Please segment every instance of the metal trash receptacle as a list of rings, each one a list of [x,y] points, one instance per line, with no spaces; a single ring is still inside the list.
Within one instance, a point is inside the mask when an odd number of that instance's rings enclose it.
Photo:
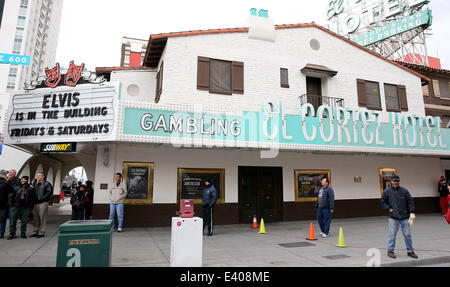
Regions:
[[[84,221],[69,221],[59,226],[59,232],[56,267],[110,267],[111,263],[112,233],[112,228],[113,224],[112,220],[88,220]]]

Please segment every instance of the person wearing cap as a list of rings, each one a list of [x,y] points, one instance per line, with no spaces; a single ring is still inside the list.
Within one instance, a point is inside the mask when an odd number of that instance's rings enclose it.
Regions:
[[[217,201],[218,197],[216,189],[213,184],[211,179],[207,177],[204,179],[204,183],[205,187],[203,191],[202,201],[203,211],[203,231],[207,225],[208,227],[208,236],[212,236],[213,234],[213,209]]]
[[[381,200],[382,207],[389,212],[389,225],[388,242],[387,255],[391,258],[397,258],[394,252],[395,248],[396,237],[399,227],[401,226],[407,250],[407,256],[417,259],[418,257],[414,251],[412,243],[412,236],[410,228],[413,224],[415,217],[415,212],[414,201],[408,190],[400,186],[400,178],[397,174],[392,177],[392,186],[386,189],[383,194]]]
[[[14,190],[11,185],[7,182],[7,171],[1,169],[0,174],[0,238],[3,238],[4,236],[5,231],[6,227],[6,221],[9,208],[10,199],[10,195],[14,192]]]
[[[21,188],[17,191],[14,192],[11,198],[11,204],[10,208],[11,218],[10,222],[9,229],[10,234],[7,239],[10,240],[16,238],[16,231],[17,219],[21,219],[21,238],[27,238],[26,233],[27,226],[30,208],[32,204],[33,196],[31,188],[28,182],[29,178],[28,176],[24,176],[20,179],[21,183]]]
[[[438,192],[440,195],[440,203],[442,214],[443,215],[445,216],[447,213],[448,207],[447,198],[449,194],[449,188],[446,181],[444,176],[441,176],[438,187]]]
[[[85,215],[86,193],[86,185],[87,184],[83,183],[77,189],[73,194],[72,192],[70,203],[72,206],[72,215],[71,220],[83,220],[85,219]]]

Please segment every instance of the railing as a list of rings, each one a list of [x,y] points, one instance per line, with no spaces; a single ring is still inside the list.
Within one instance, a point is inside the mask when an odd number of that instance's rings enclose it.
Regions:
[[[301,105],[303,105],[307,103],[312,104],[314,107],[316,111],[319,106],[326,105],[332,107],[345,107],[344,103],[344,99],[338,98],[328,97],[317,95],[310,95],[304,94],[299,97]]]

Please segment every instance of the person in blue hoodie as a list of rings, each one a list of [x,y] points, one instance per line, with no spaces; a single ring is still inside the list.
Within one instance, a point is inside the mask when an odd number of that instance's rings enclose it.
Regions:
[[[333,189],[329,185],[329,179],[325,177],[321,181],[321,187],[319,191],[316,205],[317,209],[317,217],[321,232],[320,234],[322,238],[327,238],[329,234],[329,231],[331,223],[331,218],[334,211],[334,193]]]
[[[204,180],[205,188],[203,191],[202,201],[203,209],[203,231],[207,225],[208,227],[208,236],[212,236],[213,234],[213,209],[217,201],[218,197],[216,189],[213,184],[210,178],[205,178]]]

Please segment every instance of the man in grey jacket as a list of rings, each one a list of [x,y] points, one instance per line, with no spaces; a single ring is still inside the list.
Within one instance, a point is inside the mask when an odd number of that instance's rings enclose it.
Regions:
[[[118,223],[118,227],[117,231],[122,232],[123,225],[124,209],[124,200],[127,195],[127,187],[123,182],[121,173],[115,173],[115,182],[113,186],[110,190],[110,214],[109,219],[113,220],[113,229],[114,227],[114,220],[116,211],[117,211]]]
[[[37,175],[37,182],[35,186],[34,195],[33,221],[34,229],[34,233],[31,237],[39,238],[44,237],[46,229],[46,219],[48,212],[49,202],[53,194],[53,188],[51,184],[44,179],[45,177],[43,173],[39,172]]]

